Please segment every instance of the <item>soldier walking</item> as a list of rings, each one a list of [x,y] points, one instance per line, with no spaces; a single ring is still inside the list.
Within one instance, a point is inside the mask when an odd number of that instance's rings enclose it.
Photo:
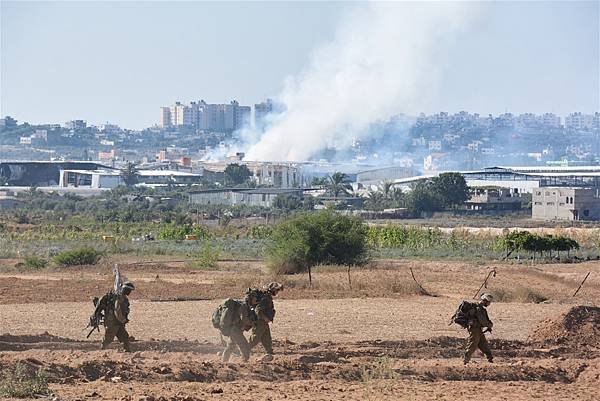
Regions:
[[[243,361],[248,362],[250,355],[250,347],[246,338],[243,332],[251,329],[256,321],[256,316],[253,309],[257,304],[257,298],[255,293],[249,291],[246,296],[243,302],[238,300],[230,299],[225,300],[215,311],[212,318],[213,326],[219,330],[222,336],[227,338],[225,348],[221,354],[223,362],[228,362],[232,353],[239,347]]]
[[[257,319],[253,327],[249,341],[250,349],[261,343],[265,350],[266,354],[262,359],[263,362],[268,362],[273,360],[273,347],[271,333],[269,324],[274,321],[275,313],[273,299],[283,288],[282,284],[276,282],[272,282],[265,286],[262,291],[257,291],[260,295],[260,299],[258,299],[258,304],[255,308]]]
[[[489,318],[486,308],[490,305],[493,300],[493,296],[490,294],[482,294],[480,298],[480,302],[467,312],[468,320],[468,324],[467,328],[469,332],[469,337],[466,345],[463,363],[466,365],[470,360],[473,353],[478,349],[486,356],[487,360],[491,363],[493,362],[493,356],[487,340],[484,333],[492,331],[493,324]],[[487,329],[484,332],[483,327]]]
[[[128,297],[135,288],[132,282],[125,282],[122,286],[120,294],[112,292],[106,295],[107,299],[104,303],[104,319],[105,333],[101,348],[106,349],[113,341],[115,337],[122,343],[125,352],[131,352],[130,343],[130,337],[126,329],[126,325],[129,321],[128,317],[130,310],[130,305]]]

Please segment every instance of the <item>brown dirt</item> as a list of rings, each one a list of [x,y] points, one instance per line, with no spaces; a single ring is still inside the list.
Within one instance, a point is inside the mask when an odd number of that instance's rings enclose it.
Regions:
[[[466,368],[460,363],[466,333],[456,325],[448,326],[448,320],[461,298],[470,298],[492,266],[463,263],[381,261],[367,269],[352,271],[352,289],[347,282],[346,272],[333,268],[317,268],[312,289],[303,275],[280,278],[289,287],[276,299],[277,317],[272,329],[275,340],[276,360],[261,364],[262,349],[256,349],[249,363],[221,363],[216,354],[221,348],[219,337],[209,322],[210,314],[221,298],[241,295],[245,286],[273,279],[257,263],[227,264],[212,272],[190,270],[182,266],[142,265],[123,271],[137,283],[128,330],[135,338],[132,354],[120,353],[116,344],[108,351],[98,351],[99,333],[94,333],[88,340],[83,329],[92,308],[89,298],[107,289],[112,284],[107,265],[82,269],[0,274],[0,373],[19,364],[31,371],[42,369],[49,375],[50,388],[59,400],[189,401],[204,400],[442,400],[596,400],[600,377],[600,348],[588,338],[597,327],[597,308],[573,307],[583,299],[569,297],[586,271],[593,270],[581,296],[588,300],[600,299],[597,280],[600,264],[525,266],[495,265],[499,275],[490,281],[488,292],[521,287],[549,295],[550,303],[497,302],[488,309],[494,323],[494,333],[487,335],[496,356],[491,366],[478,354]],[[430,297],[414,295],[409,266],[426,289],[438,296]],[[207,300],[183,302],[151,302],[155,298],[166,300],[186,295],[203,297]],[[573,336],[577,341],[551,341],[550,333],[561,333],[557,338]]]
[[[542,321],[529,338],[530,340],[545,343],[553,343],[576,348],[590,346],[600,348],[600,308],[588,306],[576,306],[557,317]]]

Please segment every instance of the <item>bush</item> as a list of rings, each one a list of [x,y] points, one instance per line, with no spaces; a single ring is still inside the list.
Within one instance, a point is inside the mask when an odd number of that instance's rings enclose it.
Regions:
[[[48,262],[46,259],[33,255],[25,258],[25,267],[32,269],[41,269],[47,266]]]
[[[82,265],[94,265],[99,261],[101,257],[101,253],[94,249],[87,247],[69,251],[64,251],[60,253],[54,257],[54,262],[59,265],[64,267]]]
[[[217,267],[219,254],[218,250],[211,248],[210,242],[206,242],[201,250],[198,254],[198,259],[191,263],[191,267],[197,269],[213,269]]]
[[[364,264],[367,259],[367,228],[360,218],[340,215],[334,212],[327,210],[315,213],[303,213],[281,223],[275,228],[271,237],[272,242],[268,249],[268,258],[269,266],[275,271],[281,273],[295,273],[309,270],[312,266],[321,264],[358,265]]]
[[[37,395],[47,395],[49,392],[47,381],[47,376],[45,372],[41,370],[33,371],[18,362],[14,369],[4,369],[0,381],[0,397],[25,398],[33,398]]]
[[[158,239],[163,240],[184,240],[186,235],[195,235],[199,239],[210,239],[210,232],[205,227],[198,225],[180,225],[172,224],[163,227],[159,230],[158,235]]]

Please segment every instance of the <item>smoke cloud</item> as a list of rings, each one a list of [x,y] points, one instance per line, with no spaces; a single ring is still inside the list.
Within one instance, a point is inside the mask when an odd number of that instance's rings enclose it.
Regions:
[[[371,2],[359,5],[342,20],[333,40],[318,47],[314,52],[306,68],[299,76],[288,78],[283,91],[276,100],[283,105],[284,112],[273,117],[269,129],[253,141],[246,154],[247,160],[274,161],[306,161],[325,148],[348,148],[354,140],[370,136],[370,126],[400,113],[417,113],[425,109],[428,102],[435,94],[450,45],[472,20],[479,6],[464,2],[425,2],[379,3]]]

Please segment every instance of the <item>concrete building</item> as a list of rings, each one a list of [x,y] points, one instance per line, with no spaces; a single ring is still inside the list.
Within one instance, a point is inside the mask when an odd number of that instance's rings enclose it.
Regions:
[[[579,188],[557,187],[544,187],[534,191],[532,199],[532,218],[544,220],[600,220],[600,188]]]
[[[591,130],[594,126],[594,115],[590,115],[584,114],[580,112],[576,112],[568,115],[565,119],[565,128],[569,130]]]
[[[171,121],[171,111],[170,107],[163,106],[165,107],[160,107],[160,113],[159,126],[162,128],[168,128],[172,126]]]
[[[202,175],[182,171],[170,170],[138,170],[138,181],[140,185],[154,186],[175,185],[181,185],[196,184],[202,182]]]
[[[86,121],[82,120],[71,120],[64,123],[65,128],[70,129],[84,129],[88,126],[87,125]]]
[[[190,203],[195,204],[203,204],[224,205],[231,206],[242,205],[260,207],[271,207],[275,198],[279,195],[292,195],[302,199],[302,190],[298,189],[280,189],[268,188],[246,189],[234,188],[232,189],[219,189],[190,192],[189,199]]]
[[[266,117],[273,112],[273,102],[270,98],[265,101],[254,105],[254,124],[256,128],[261,129],[265,128],[266,122]]]
[[[516,211],[521,209],[522,200],[520,194],[511,192],[510,188],[487,187],[489,188],[476,188],[470,198],[465,204],[469,210],[478,211]]]
[[[98,189],[107,188],[109,189],[118,187],[120,185],[124,185],[124,183],[120,173],[118,170],[103,170],[105,169],[93,170],[62,169],[64,170],[60,170],[60,176],[59,187],[71,187],[94,188]]]
[[[9,116],[0,119],[0,129],[13,129],[17,127],[17,120],[16,120]]]
[[[169,107],[160,107],[160,113],[159,126],[163,128],[174,127],[194,127],[199,129],[208,131],[229,132],[241,129],[250,122],[251,108],[248,106],[242,106],[235,100],[227,104],[208,104],[203,100],[196,102],[192,102],[188,105],[177,102],[173,105]]]

